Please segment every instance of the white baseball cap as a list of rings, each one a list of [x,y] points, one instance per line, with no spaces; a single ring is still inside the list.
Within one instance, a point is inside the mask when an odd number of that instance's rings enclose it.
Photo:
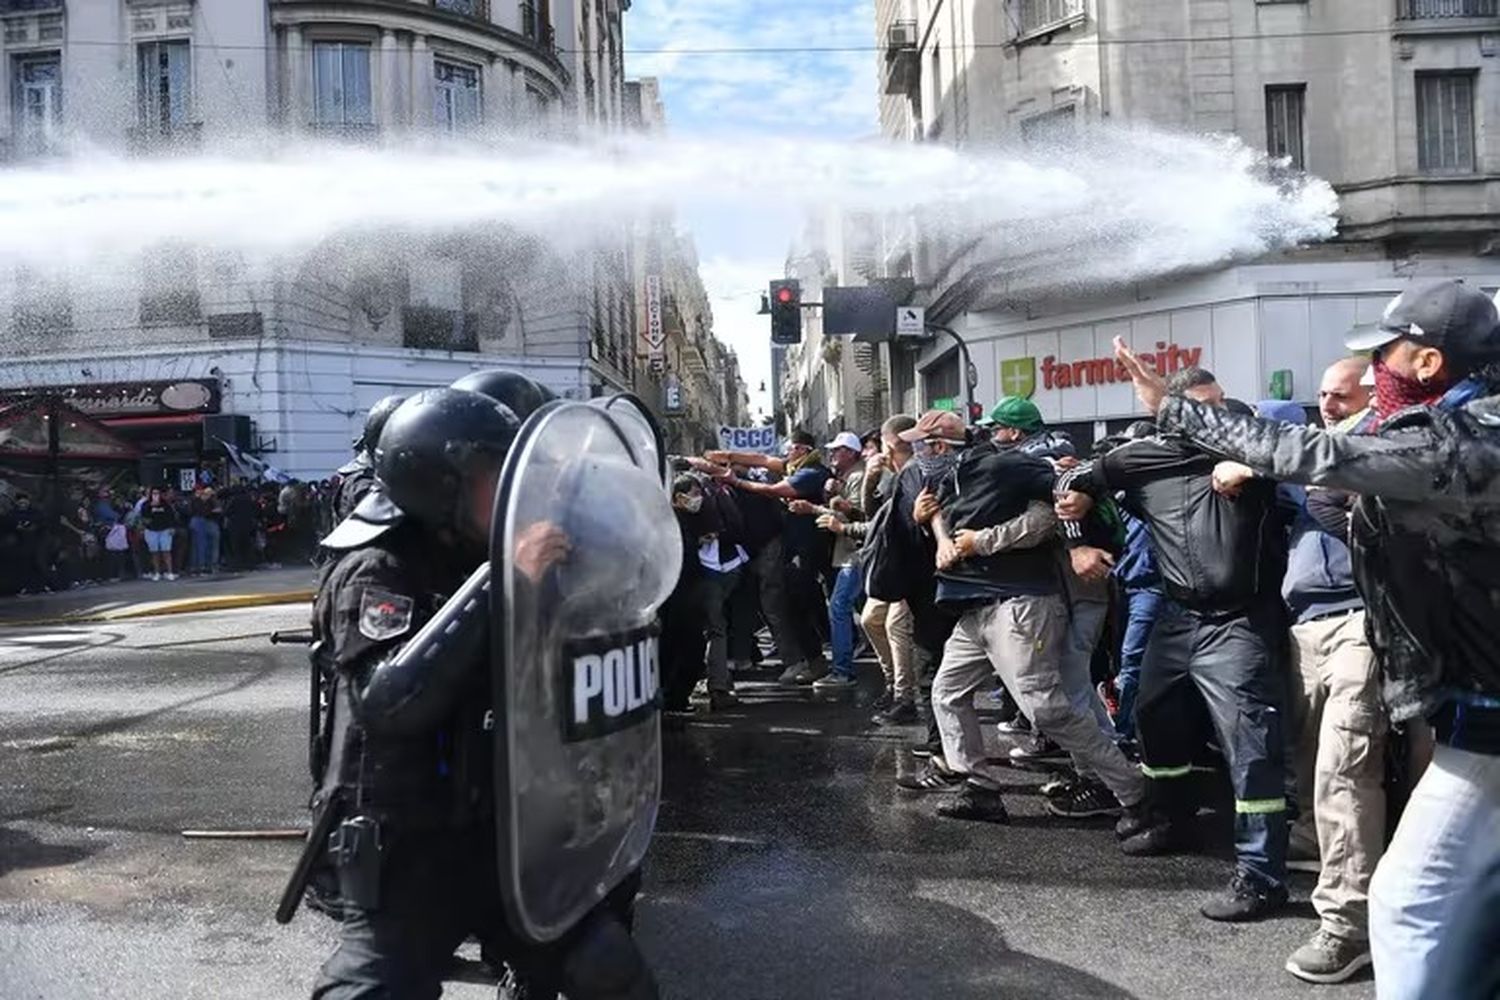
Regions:
[[[859,437],[851,432],[845,431],[840,433],[824,447],[830,450],[842,447],[858,453],[862,451],[863,446]]]

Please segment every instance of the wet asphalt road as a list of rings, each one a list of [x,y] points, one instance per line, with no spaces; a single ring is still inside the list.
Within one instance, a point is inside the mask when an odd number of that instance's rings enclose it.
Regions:
[[[1293,882],[1297,906],[1283,918],[1250,927],[1215,926],[1196,915],[1196,906],[1228,877],[1227,855],[1139,861],[1119,856],[1106,823],[1066,823],[1043,816],[1037,775],[1015,771],[1009,827],[972,826],[934,819],[931,797],[906,798],[891,784],[911,735],[871,732],[863,713],[752,682],[742,687],[745,706],[668,735],[666,794],[639,912],[639,935],[669,998],[1267,998],[1368,998],[1369,982],[1314,989],[1281,972],[1282,961],[1314,928],[1306,875]],[[292,843],[184,842],[184,827],[288,827],[305,823],[305,658],[301,650],[268,646],[266,633],[303,624],[303,611],[277,608],[76,627],[0,630],[0,998],[186,997],[259,998],[304,996],[333,939],[333,924],[304,911],[285,929],[272,920],[273,904],[298,848]],[[457,982],[448,996],[493,997],[488,984]]]

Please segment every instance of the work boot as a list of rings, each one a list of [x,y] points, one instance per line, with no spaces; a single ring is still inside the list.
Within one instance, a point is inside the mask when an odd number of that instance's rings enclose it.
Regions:
[[[1353,977],[1357,972],[1371,964],[1371,951],[1367,942],[1351,940],[1320,928],[1308,941],[1289,957],[1285,966],[1289,973],[1308,982],[1323,984],[1341,983]]]
[[[1199,908],[1204,917],[1221,922],[1249,922],[1263,919],[1284,907],[1288,901],[1288,892],[1285,886],[1272,886],[1244,873],[1236,872],[1232,879],[1225,895],[1211,900]]]
[[[936,812],[940,817],[980,822],[1003,824],[1010,822],[1001,791],[977,785],[972,782],[966,782],[957,794],[937,807]]]

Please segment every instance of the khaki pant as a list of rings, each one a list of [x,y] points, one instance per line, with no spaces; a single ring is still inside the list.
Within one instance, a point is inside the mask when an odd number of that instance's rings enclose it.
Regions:
[[[904,601],[895,603],[868,598],[861,616],[861,623],[873,646],[895,702],[912,702],[915,697],[917,683],[913,617]]]
[[[1140,802],[1145,794],[1144,778],[1101,731],[1091,712],[1075,707],[1062,681],[1061,660],[1067,640],[1067,612],[1060,597],[1014,597],[967,612],[960,618],[947,642],[932,688],[932,705],[942,740],[945,761],[950,769],[995,789],[1001,786],[1004,769],[988,762],[978,717],[973,707],[973,695],[999,675],[1031,721],[1096,776],[1127,806]]]
[[[1292,626],[1295,675],[1301,681],[1292,685],[1291,718],[1298,734],[1296,767],[1299,803],[1311,803],[1323,871],[1311,898],[1326,931],[1358,941],[1367,939],[1369,882],[1383,851],[1386,808],[1383,775],[1387,722],[1379,695],[1379,671],[1365,637],[1363,610]]]

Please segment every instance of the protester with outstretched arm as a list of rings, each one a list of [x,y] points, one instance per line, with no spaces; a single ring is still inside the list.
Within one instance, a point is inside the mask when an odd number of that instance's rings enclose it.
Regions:
[[[1415,286],[1392,302],[1375,332],[1350,339],[1350,349],[1372,352],[1379,428],[1373,435],[1349,435],[1226,414],[1168,394],[1165,385],[1117,338],[1116,353],[1136,384],[1137,394],[1165,429],[1274,479],[1356,492],[1350,539],[1358,588],[1365,601],[1369,636],[1382,670],[1385,696],[1393,721],[1427,717],[1439,743],[1371,883],[1369,921],[1379,1000],[1416,1000],[1434,970],[1434,954],[1463,897],[1500,855],[1500,649],[1494,625],[1500,585],[1500,319],[1488,297],[1456,281]]]

